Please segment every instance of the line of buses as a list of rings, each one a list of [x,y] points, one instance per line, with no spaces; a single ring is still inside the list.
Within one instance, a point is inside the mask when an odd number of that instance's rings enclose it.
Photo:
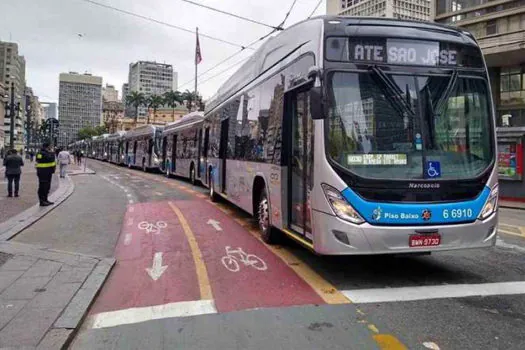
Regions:
[[[474,37],[464,30],[439,24],[388,19],[321,16],[295,24],[266,41],[219,89],[207,103],[205,113],[192,113],[165,127],[145,126],[123,133],[103,136],[73,144],[91,157],[145,170],[158,169],[168,175],[183,176],[208,188],[211,199],[221,196],[255,217],[263,240],[273,242],[280,234],[285,234],[320,254],[364,254],[427,253],[435,251],[492,247],[496,241],[497,229],[498,187],[494,106],[484,57]]]

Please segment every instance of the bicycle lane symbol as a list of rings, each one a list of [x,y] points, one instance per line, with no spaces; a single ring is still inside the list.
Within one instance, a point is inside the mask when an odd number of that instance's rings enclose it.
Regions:
[[[241,264],[245,266],[250,266],[257,270],[262,271],[267,270],[267,266],[265,262],[259,257],[254,254],[247,254],[239,246],[237,249],[233,249],[229,246],[225,246],[226,255],[221,258],[221,261],[225,268],[232,272],[236,272],[240,271]]]
[[[145,231],[146,231],[146,233],[160,234],[161,233],[161,229],[167,228],[168,224],[164,221],[158,221],[155,223],[151,223],[146,221],[142,221],[137,225],[138,229]]]

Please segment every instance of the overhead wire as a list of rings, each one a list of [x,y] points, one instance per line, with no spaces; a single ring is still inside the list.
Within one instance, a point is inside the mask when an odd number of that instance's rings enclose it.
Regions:
[[[313,10],[307,18],[308,19],[312,17],[317,10],[321,4],[323,0],[319,0],[317,4]]]
[[[233,13],[222,10],[209,6],[190,0],[179,0],[196,6],[198,6],[204,8],[223,14],[239,19],[246,21],[263,26],[273,29],[281,30],[278,28],[280,27],[273,26],[253,19],[235,14]]]
[[[251,43],[247,45],[243,48],[224,59],[212,67],[198,75],[197,78],[199,78],[204,75],[230,60],[245,50],[245,49],[252,48],[252,46],[265,39],[276,32],[283,29],[277,29],[279,28],[283,28],[293,9],[297,1],[298,0],[294,0],[291,5],[283,20],[277,27],[265,35],[255,40]],[[195,81],[195,78],[194,78],[182,84],[178,87],[180,88],[189,84]],[[206,79],[200,82],[202,84],[210,79]],[[229,67],[235,66],[243,61],[241,61]],[[221,71],[221,74],[228,70],[228,69]]]
[[[193,34],[195,34],[194,30],[189,29],[169,23],[162,21],[158,20],[154,18],[142,15],[129,11],[118,8],[113,6],[100,3],[93,0],[79,0],[81,1],[95,5],[101,7],[125,14],[145,20],[158,24],[166,26],[171,28],[176,29]],[[200,36],[216,41],[233,46],[241,48],[243,51],[246,47],[237,43],[236,43],[216,37],[199,32]]]

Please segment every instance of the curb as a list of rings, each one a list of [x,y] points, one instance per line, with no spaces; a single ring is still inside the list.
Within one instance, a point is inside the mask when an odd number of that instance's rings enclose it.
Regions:
[[[66,177],[67,185],[62,181],[60,181],[59,187],[51,194],[50,199],[55,201],[55,205],[48,207],[41,208],[38,203],[26,210],[6,221],[0,225],[0,241],[8,241],[25,229],[32,225],[57,207],[73,193],[75,187],[73,181],[68,177]]]
[[[520,207],[508,205],[504,205],[500,204],[499,205],[500,208],[511,209],[525,211],[525,208],[524,207]]]

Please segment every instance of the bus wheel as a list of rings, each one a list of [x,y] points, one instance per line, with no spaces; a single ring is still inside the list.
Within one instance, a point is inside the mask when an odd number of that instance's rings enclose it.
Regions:
[[[277,243],[278,239],[277,231],[270,224],[270,208],[267,194],[265,189],[262,189],[259,201],[257,210],[256,217],[263,241],[269,244],[273,244]]]
[[[193,165],[190,169],[190,181],[192,185],[195,185],[196,184],[195,175],[195,171]]]
[[[142,165],[142,170],[145,172],[147,172],[147,169],[145,160],[143,160]]]
[[[214,187],[214,182],[210,172],[209,180],[210,178],[209,185],[209,197],[212,202],[217,202],[218,200],[218,196],[215,192]]]
[[[170,169],[170,165],[167,165],[166,168],[166,177],[167,177],[169,178],[171,174]]]

